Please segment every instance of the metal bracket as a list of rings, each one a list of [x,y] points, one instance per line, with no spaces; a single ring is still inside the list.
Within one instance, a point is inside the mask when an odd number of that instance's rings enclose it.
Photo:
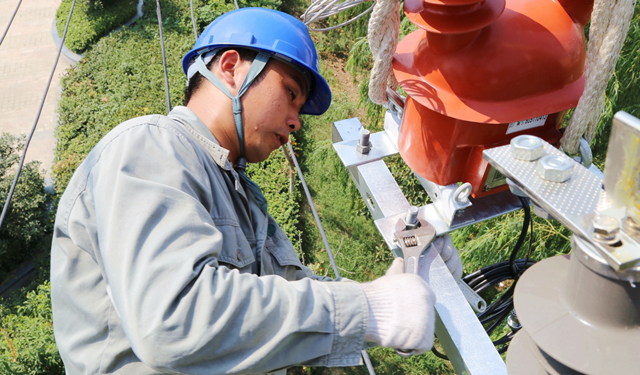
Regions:
[[[382,158],[397,154],[397,140],[400,128],[400,120],[395,114],[387,112],[385,116],[385,131],[370,135],[371,149],[368,155],[357,154],[356,147],[362,126],[357,118],[334,122],[333,135],[334,147],[349,172],[372,215],[376,226],[395,256],[402,256],[392,237],[399,219],[404,219],[410,205]],[[436,333],[457,373],[471,375],[506,375],[506,366],[470,306],[460,287],[437,252],[426,252],[420,259],[420,268],[428,267],[429,282],[436,295]],[[469,187],[465,185],[438,186],[425,180],[424,184],[433,187],[432,192],[439,191],[436,202],[419,208],[418,218],[429,221],[438,235],[521,208],[520,201],[508,191],[490,195],[477,200],[468,197]]]
[[[461,215],[463,210],[472,205],[469,198],[472,188],[471,184],[465,183],[461,185],[455,184],[444,186],[436,184],[416,174],[417,179],[425,189],[435,206],[436,210],[443,220],[451,227],[455,218]]]
[[[589,218],[599,213],[613,216],[619,219],[623,219],[625,214],[612,209],[606,210],[598,208],[599,199],[604,198],[605,193],[602,187],[602,178],[593,173],[583,166],[575,162],[572,178],[565,182],[553,182],[547,181],[540,177],[536,171],[536,162],[519,160],[512,157],[509,146],[503,146],[483,151],[483,156],[490,164],[508,177],[540,207],[546,211],[572,231],[576,235],[592,244],[615,271],[620,271],[634,267],[640,263],[640,247],[624,232],[620,233],[621,245],[616,247],[592,241],[592,230]],[[544,155],[555,155],[566,157],[563,152],[544,141]]]

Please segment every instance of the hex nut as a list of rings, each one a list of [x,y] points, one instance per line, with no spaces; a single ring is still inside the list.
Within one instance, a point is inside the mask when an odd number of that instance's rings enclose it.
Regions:
[[[533,161],[538,159],[544,155],[543,144],[542,140],[538,137],[530,135],[520,135],[520,136],[513,138],[510,143],[510,147],[512,155],[515,158],[526,161]]]
[[[361,154],[368,154],[371,148],[370,147],[370,143],[365,146],[364,146],[359,143],[358,142],[356,149],[357,152]]]
[[[548,155],[541,158],[537,163],[537,171],[539,176],[547,181],[556,182],[564,182],[570,179],[572,175],[574,167],[574,161],[569,158],[569,157],[557,155]]]
[[[593,218],[592,223],[594,238],[595,239],[601,242],[615,242],[617,234],[620,230],[620,225],[619,221],[615,218],[611,216],[605,215],[598,215]]]

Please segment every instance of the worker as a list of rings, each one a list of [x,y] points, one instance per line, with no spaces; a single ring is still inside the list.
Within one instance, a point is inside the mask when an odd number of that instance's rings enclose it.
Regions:
[[[289,140],[289,134],[301,128],[299,114],[321,115],[330,107],[331,92],[320,72],[316,49],[304,24],[289,15],[268,9],[244,8],[219,16],[203,33],[182,62],[188,81],[185,106],[175,107],[168,116],[154,115],[132,119],[117,126],[96,145],[76,171],[60,201],[56,217],[52,249],[51,276],[54,334],[68,374],[145,374],[166,373],[199,374],[272,373],[296,364],[312,366],[349,366],[361,364],[361,349],[374,345],[424,352],[432,346],[435,296],[421,276],[402,273],[402,260],[395,261],[386,275],[370,283],[332,280],[315,275],[300,262],[294,247],[267,211],[267,203],[258,186],[244,174],[245,162],[260,162]],[[448,265],[459,278],[461,262],[447,237],[433,247],[448,255]]]

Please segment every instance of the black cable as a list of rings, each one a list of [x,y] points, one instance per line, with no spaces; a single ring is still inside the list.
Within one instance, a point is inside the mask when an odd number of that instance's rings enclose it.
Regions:
[[[434,345],[431,349],[431,352],[437,357],[445,360],[449,360],[448,356],[439,352],[435,347]]]
[[[513,309],[513,294],[518,280],[524,271],[533,265],[535,261],[530,259],[533,242],[533,224],[528,199],[520,197],[521,202],[524,213],[524,218],[521,232],[515,245],[511,252],[509,260],[487,266],[466,276],[462,280],[470,286],[476,293],[480,293],[507,280],[514,280],[508,289],[486,308],[484,312],[476,314],[489,336],[497,328],[498,328]],[[496,350],[500,353],[507,351],[508,345],[515,333],[511,331],[493,342],[494,346],[504,346]],[[529,248],[525,259],[516,259],[519,252],[527,238],[530,227]],[[442,359],[448,360],[447,356],[433,347],[432,353]]]
[[[521,233],[515,246],[511,254],[510,258],[510,262],[514,277],[518,277],[518,273],[514,266],[514,263],[518,252],[526,240],[526,236],[531,218],[529,203],[527,198],[522,197],[518,197],[520,200],[525,214],[522,228]]]
[[[19,1],[16,7],[2,36],[0,39],[0,45],[1,45],[15,17],[21,4],[22,0],[19,0]]]
[[[193,0],[190,0],[190,8],[192,23],[195,40],[196,40],[197,42],[198,36],[195,19],[194,14]]]
[[[1,228],[11,202],[20,174],[21,173],[28,148],[37,126],[44,104],[46,98],[59,60],[66,36],[71,17],[73,12],[76,0],[73,0],[66,23],[60,46],[52,69],[41,101],[36,116],[36,118],[29,134],[26,140],[25,145],[16,173],[1,214],[0,217],[0,228]]]
[[[156,0],[157,6],[157,14],[159,27],[159,31],[161,46],[163,61],[164,76],[165,84],[166,101],[167,111],[167,115],[171,111],[171,107],[170,92],[168,78],[166,60],[166,56],[163,35],[162,21],[160,5],[159,0]]]

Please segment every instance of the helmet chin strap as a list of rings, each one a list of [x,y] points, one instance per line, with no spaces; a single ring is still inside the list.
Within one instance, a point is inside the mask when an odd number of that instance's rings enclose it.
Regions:
[[[195,63],[200,74],[201,74],[217,88],[232,100],[234,119],[240,147],[240,156],[236,163],[236,168],[240,177],[245,183],[245,185],[252,193],[264,214],[267,214],[267,202],[259,186],[248,177],[245,172],[246,162],[243,125],[242,120],[242,105],[240,99],[264,68],[271,55],[270,53],[263,52],[259,52],[250,67],[237,95],[233,96],[219,78],[208,69],[201,54],[195,58]]]

